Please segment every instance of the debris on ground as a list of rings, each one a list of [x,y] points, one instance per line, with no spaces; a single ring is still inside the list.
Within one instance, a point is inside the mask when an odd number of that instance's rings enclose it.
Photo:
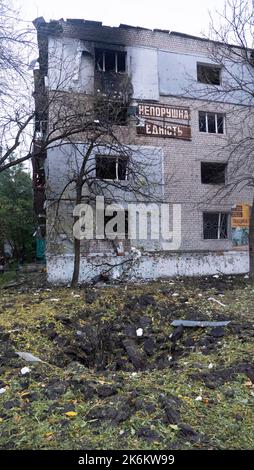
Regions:
[[[206,321],[186,320],[174,320],[171,324],[172,326],[177,327],[181,326],[186,327],[191,327],[195,328],[200,327],[202,328],[213,327],[227,326],[230,322],[230,321]]]
[[[208,300],[211,301],[212,301],[220,305],[221,306],[226,307],[226,305],[216,299],[212,297],[209,297]]]
[[[252,449],[254,444],[252,431],[253,425],[254,372],[253,353],[254,334],[253,301],[254,291],[251,281],[241,276],[219,276],[199,279],[179,278],[147,283],[83,286],[72,291],[67,288],[50,286],[35,272],[20,288],[13,287],[2,291],[0,302],[0,425],[1,429],[0,444],[2,449],[87,449],[169,449]],[[223,295],[225,302],[223,309],[215,302],[206,299]],[[49,299],[60,299],[57,303]]]

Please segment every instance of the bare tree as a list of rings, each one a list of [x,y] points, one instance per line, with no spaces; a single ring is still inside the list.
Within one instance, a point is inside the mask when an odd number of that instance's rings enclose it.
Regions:
[[[10,1],[6,0],[0,0],[0,142],[1,146],[0,167],[0,172],[6,169],[30,158],[31,156],[32,126],[34,115],[34,108],[31,94],[32,90],[32,79],[31,74],[28,70],[28,63],[36,52],[35,47],[34,36],[30,27],[20,16],[18,11],[12,5]]]
[[[126,125],[128,120],[127,111],[132,96],[123,88],[120,94],[112,96],[100,92],[87,100],[87,97],[80,107],[80,95],[77,102],[74,95],[67,97],[60,93],[57,100],[56,94],[53,102],[54,112],[50,115],[49,134],[52,127],[52,135],[58,135],[57,125],[62,139],[54,144],[62,147],[71,144],[73,153],[69,166],[65,167],[64,183],[60,193],[53,195],[53,203],[55,207],[54,221],[51,225],[57,239],[60,224],[62,230],[69,231],[68,237],[73,244],[74,256],[74,266],[71,285],[75,288],[79,279],[81,251],[81,239],[73,236],[72,229],[79,220],[79,215],[74,214],[71,226],[63,228],[63,212],[61,208],[62,203],[72,205],[72,209],[83,203],[94,205],[97,196],[104,196],[106,201],[120,204],[126,202],[131,195],[131,201],[161,201],[161,183],[156,176],[158,169],[158,161],[150,155],[150,162],[141,151],[133,150],[131,143],[131,128]],[[104,261],[101,266],[108,272],[113,268]],[[129,258],[119,262],[119,266],[128,263],[134,258]],[[110,243],[116,248],[117,240],[113,236]],[[67,226],[70,222],[70,218],[67,218]],[[89,241],[84,241],[89,247]],[[125,238],[124,232],[121,238]],[[135,133],[135,122],[133,130]]]
[[[152,178],[148,178],[147,169],[150,168],[150,174],[157,172],[151,157],[149,162],[144,158],[141,151],[134,154],[131,143],[136,132],[135,125],[130,130],[128,111],[131,102],[132,88],[129,77],[125,74],[106,76],[110,81],[110,88],[104,80],[106,74],[102,74],[94,89],[87,93],[77,92],[75,85],[77,81],[77,70],[73,65],[73,58],[60,53],[57,43],[59,22],[51,22],[48,26],[41,17],[35,20],[39,53],[34,47],[34,41],[31,31],[24,28],[17,12],[8,8],[6,0],[0,0],[0,27],[5,38],[2,42],[4,79],[0,118],[0,129],[2,137],[2,154],[0,158],[0,172],[31,158],[33,165],[33,175],[35,210],[38,217],[38,223],[42,236],[45,237],[45,190],[46,186],[44,165],[48,151],[57,148],[62,149],[71,144],[74,156],[74,165],[66,175],[67,181],[60,195],[51,195],[56,204],[56,221],[61,224],[60,206],[62,202],[77,205],[89,201],[93,203],[97,195],[105,195],[106,200],[117,201],[131,193],[139,200],[158,200],[159,196]],[[78,282],[80,266],[81,243],[79,239],[73,238],[74,257],[73,286]],[[33,98],[29,99],[31,92],[31,76],[28,72],[27,65],[31,57],[34,80]],[[122,174],[117,177],[107,177],[113,162],[117,162],[117,167]],[[49,43],[50,35],[56,38],[56,45]],[[78,216],[74,215],[71,226],[78,222]],[[95,152],[100,158],[94,160]],[[82,152],[79,145],[82,141]],[[100,177],[95,173],[100,171]]]

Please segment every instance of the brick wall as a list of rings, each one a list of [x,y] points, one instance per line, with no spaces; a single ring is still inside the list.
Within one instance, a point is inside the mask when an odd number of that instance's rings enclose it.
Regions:
[[[239,135],[248,135],[249,129],[248,115],[249,109],[242,106],[219,102],[215,103],[212,99],[202,100],[172,96],[159,96],[159,103],[178,106],[186,106],[190,108],[190,121],[192,137],[190,141],[178,140],[171,138],[154,137],[137,135],[135,125],[132,119],[128,128],[122,128],[124,141],[133,145],[151,146],[151,153],[154,146],[161,148],[163,156],[165,191],[165,201],[171,203],[182,205],[182,223],[181,230],[182,242],[179,250],[198,250],[222,251],[232,249],[232,244],[230,240],[203,240],[202,214],[204,210],[230,212],[233,205],[240,202],[252,202],[252,190],[238,187],[228,193],[221,193],[215,197],[216,188],[201,184],[200,165],[201,161],[227,162],[230,154],[230,146]],[[63,35],[72,38],[95,42],[102,45],[106,43],[126,46],[157,49],[186,55],[191,54],[207,57],[211,43],[193,38],[181,36],[173,33],[146,30],[142,28],[123,27],[115,28],[104,26],[94,22],[67,22],[60,23],[63,29]],[[200,110],[225,113],[226,130],[224,135],[209,134],[200,132],[198,124],[198,114]],[[160,243],[151,247],[161,249]],[[55,32],[51,30],[50,35],[54,36]],[[150,249],[149,244],[145,248]]]

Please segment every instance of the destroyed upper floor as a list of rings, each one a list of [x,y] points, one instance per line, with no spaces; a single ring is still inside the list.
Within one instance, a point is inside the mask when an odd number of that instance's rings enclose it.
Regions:
[[[39,56],[40,71],[45,78],[45,86],[52,90],[79,92],[91,95],[99,91],[115,94],[119,90],[123,90],[135,100],[159,101],[164,96],[174,96],[203,99],[240,104],[253,104],[251,94],[245,92],[238,86],[230,93],[223,93],[231,86],[237,77],[243,79],[245,84],[253,83],[254,68],[252,64],[253,51],[247,51],[251,60],[239,60],[238,63],[230,59],[230,54],[223,55],[223,46],[218,43],[187,35],[170,31],[152,30],[124,25],[117,27],[108,27],[99,22],[81,20],[53,21],[46,23],[43,18],[39,18],[34,21],[38,34]],[[211,89],[211,95],[207,93]]]

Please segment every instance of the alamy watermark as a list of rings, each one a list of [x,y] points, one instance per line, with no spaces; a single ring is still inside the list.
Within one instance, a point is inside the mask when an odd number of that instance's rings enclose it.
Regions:
[[[84,239],[89,240],[95,239],[99,240],[108,239],[112,240],[116,239],[147,240],[159,240],[163,250],[176,250],[180,248],[181,242],[181,204],[171,204],[163,203],[159,204],[153,203],[149,204],[141,203],[130,203],[125,206],[116,203],[105,205],[105,201],[103,196],[97,196],[95,206],[87,204],[80,204],[74,207],[73,216],[79,219],[74,223],[73,230],[74,237],[80,240]]]

